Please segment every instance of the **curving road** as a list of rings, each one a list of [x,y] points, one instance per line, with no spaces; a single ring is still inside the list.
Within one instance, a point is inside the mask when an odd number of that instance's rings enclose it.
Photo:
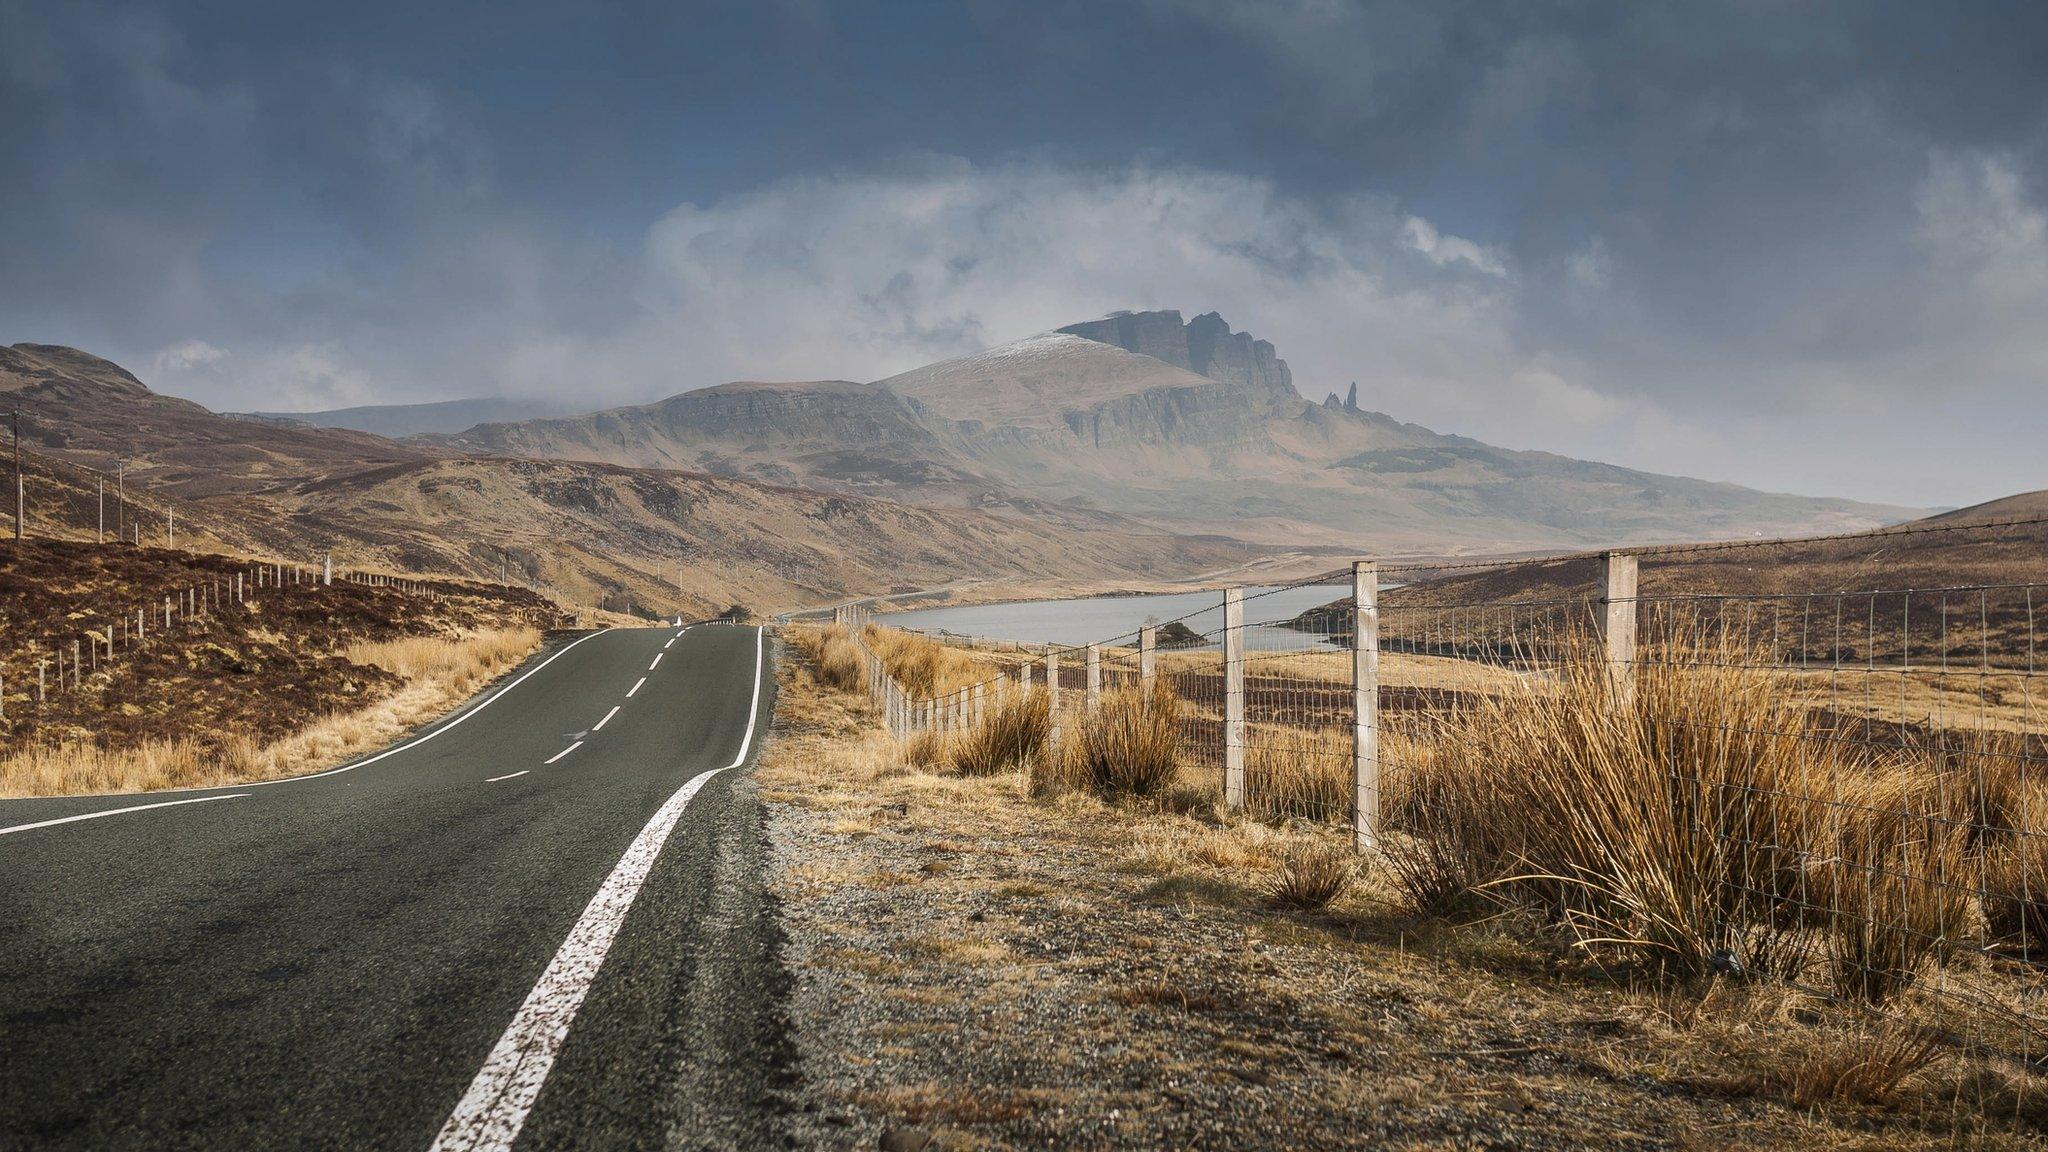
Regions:
[[[252,786],[136,796],[0,802],[0,1147],[271,1148],[756,1147],[777,1141],[774,1100],[783,1063],[774,920],[760,885],[760,810],[738,773],[765,735],[774,692],[768,640],[758,628],[702,626],[593,632],[540,655],[476,703],[394,748],[333,772]]]

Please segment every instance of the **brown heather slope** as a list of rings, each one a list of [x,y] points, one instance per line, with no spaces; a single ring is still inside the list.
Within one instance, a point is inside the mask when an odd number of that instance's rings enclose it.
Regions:
[[[368,708],[388,699],[415,677],[356,658],[397,641],[425,639],[459,646],[469,639],[521,632],[530,637],[562,622],[554,606],[527,590],[451,581],[431,581],[416,590],[348,583],[245,587],[244,602],[233,602],[233,579],[248,566],[221,556],[150,547],[33,539],[0,546],[0,675],[5,675],[4,720],[0,720],[0,794],[49,790],[29,782],[16,757],[31,749],[64,745],[119,752],[174,741],[202,754],[280,740],[331,713]],[[191,587],[205,588],[203,608],[187,616],[182,597]],[[168,597],[179,605],[173,625],[164,628],[161,607]],[[49,690],[39,704],[36,691],[38,664],[44,665]],[[149,619],[138,643],[133,622],[137,608]],[[79,651],[89,654],[82,676],[71,662]],[[116,630],[111,657],[103,642],[109,626]],[[60,684],[56,664],[60,655],[66,668]]]
[[[1183,326],[1177,311],[1125,315],[1038,335],[864,385],[841,381],[726,385],[649,405],[552,420],[486,425],[422,442],[439,448],[650,466],[674,465],[943,506],[1002,506],[1034,517],[1115,513],[1176,532],[1220,533],[1277,544],[1340,543],[1385,554],[1492,552],[1685,537],[1852,531],[1912,517],[1917,510],[1760,492],[1733,485],[1649,473],[1549,454],[1502,449],[1339,404],[1307,402],[1272,348],[1208,315]]]
[[[2006,524],[2048,516],[2048,491],[2021,494],[1918,520],[1897,528],[1831,539],[1745,542],[1642,552],[1640,591],[1645,598],[1681,595],[1782,596],[2008,584],[2040,579],[2048,549],[2048,523]],[[1392,605],[1439,605],[1577,599],[1593,594],[1601,562],[1596,555],[1579,556],[1432,575],[1427,570],[1390,578],[1419,580],[1386,595]]]
[[[737,600],[759,609],[994,576],[1025,581],[1088,577],[1107,582],[1166,578],[1244,560],[1245,548],[1232,542],[1179,537],[1108,514],[1024,507],[1003,515],[975,509],[935,509],[691,473],[607,464],[475,457],[354,432],[228,419],[185,401],[154,395],[121,368],[74,350],[21,344],[0,352],[0,386],[24,413],[25,436],[47,477],[31,484],[32,524],[52,534],[90,538],[93,530],[92,478],[71,465],[127,463],[131,489],[145,505],[176,504],[181,541],[234,553],[313,560],[330,551],[346,566],[496,578],[502,561],[511,576],[580,603],[629,603],[639,612],[710,614]],[[145,542],[161,537],[163,515],[145,512]]]

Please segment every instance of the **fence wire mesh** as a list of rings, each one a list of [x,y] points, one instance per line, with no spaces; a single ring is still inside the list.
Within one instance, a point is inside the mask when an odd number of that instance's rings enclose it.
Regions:
[[[1109,696],[1145,687],[1147,669],[1177,704],[1181,784],[1254,820],[1351,824],[1392,892],[1419,906],[1473,897],[1536,908],[1588,949],[1661,970],[1781,980],[1910,1021],[1947,1041],[2031,1063],[2048,1051],[2048,687],[2041,664],[2044,592],[2029,550],[1993,535],[1973,554],[1997,557],[2000,579],[1926,581],[1925,563],[1848,588],[1839,569],[1800,561],[1771,572],[1746,545],[1733,567],[1716,548],[1646,551],[1621,584],[1581,559],[1446,567],[1407,587],[1390,583],[1363,615],[1345,587],[1305,611],[1279,612],[1268,597],[1330,580],[1246,593],[1146,630],[1084,646],[975,643],[967,679],[1059,685],[1055,727],[1076,731]],[[1369,661],[1356,648],[1361,617],[1374,640]]]

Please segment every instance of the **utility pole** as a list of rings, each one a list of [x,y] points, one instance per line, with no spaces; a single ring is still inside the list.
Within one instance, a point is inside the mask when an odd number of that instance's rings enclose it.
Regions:
[[[12,414],[13,426],[13,462],[17,493],[14,537],[17,547],[23,539],[25,510],[25,487],[21,469],[20,448],[20,414],[17,408]]]
[[[104,477],[99,475],[96,479],[97,512],[96,533],[96,544],[104,544]]]
[[[125,493],[124,489],[125,461],[117,461],[117,515],[116,536],[117,542],[124,535],[125,523]]]
[[[168,546],[174,548],[175,544],[175,508],[171,507],[167,509],[167,530]]]

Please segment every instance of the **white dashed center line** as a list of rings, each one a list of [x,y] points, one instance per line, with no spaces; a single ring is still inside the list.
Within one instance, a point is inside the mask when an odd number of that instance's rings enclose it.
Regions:
[[[597,731],[603,729],[608,721],[619,712],[622,706],[614,706],[610,710],[602,719],[593,726],[592,731]]]
[[[626,694],[627,699],[633,697],[646,681],[646,677],[642,676]]]
[[[523,770],[516,772],[497,777],[489,778],[484,782],[498,782],[526,775],[531,770]]]
[[[669,837],[699,789],[720,772],[740,766],[746,759],[756,731],[764,669],[764,632],[757,632],[756,662],[748,720],[737,755],[728,765],[700,773],[682,786],[651,818],[606,878],[477,1073],[428,1152],[508,1152],[513,1147],[612,944]]]
[[[650,672],[656,668],[665,654],[666,653],[657,653],[649,667]]]
[[[578,740],[543,763],[546,764],[553,764],[577,749],[584,741]]]

